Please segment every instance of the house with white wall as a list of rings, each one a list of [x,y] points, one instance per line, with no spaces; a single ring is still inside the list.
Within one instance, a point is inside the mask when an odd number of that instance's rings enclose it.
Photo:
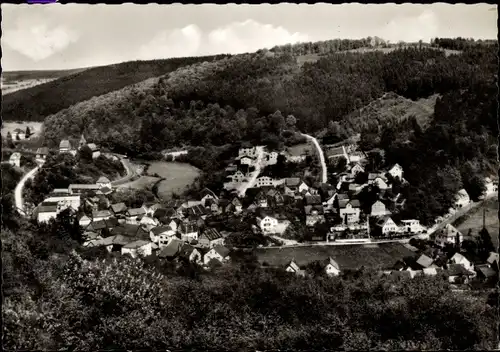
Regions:
[[[15,167],[20,167],[21,159],[21,153],[17,152],[13,152],[15,153],[12,153],[9,159],[9,164]]]
[[[443,247],[447,245],[445,244],[452,244],[452,245],[456,244],[457,240],[461,243],[463,242],[463,234],[459,231],[452,225],[451,224],[447,224],[444,228],[436,233],[435,238],[435,242],[438,246]]]
[[[395,164],[389,169],[388,173],[392,175],[391,176],[395,178],[399,178],[401,181],[403,178],[403,169],[399,164]]]
[[[122,255],[126,254],[130,254],[133,258],[140,256],[144,257],[152,254],[152,247],[153,243],[149,241],[142,240],[138,240],[129,243],[125,245],[121,248],[121,253]]]
[[[454,206],[456,208],[461,208],[469,204],[470,204],[471,201],[469,196],[465,189],[460,189],[462,190],[459,190],[456,196]]]
[[[398,225],[389,217],[385,217],[385,218],[378,222],[377,224],[381,229],[381,233],[384,235],[401,232],[400,231],[400,229]]]
[[[340,267],[338,263],[331,257],[329,257],[327,261],[326,265],[324,269],[326,274],[329,276],[338,276],[340,273]]]
[[[216,246],[212,248],[204,255],[203,261],[205,265],[208,265],[212,260],[216,260],[220,262],[220,263],[224,263],[230,260],[230,259],[229,255],[230,251],[229,249],[223,246]]]
[[[57,217],[58,211],[58,203],[56,202],[42,202],[37,208],[37,219],[38,223],[45,223],[49,221],[50,219],[54,219]]]
[[[358,223],[360,219],[360,214],[361,212],[359,200],[356,199],[352,200],[339,200],[339,215],[342,220],[344,224]]]

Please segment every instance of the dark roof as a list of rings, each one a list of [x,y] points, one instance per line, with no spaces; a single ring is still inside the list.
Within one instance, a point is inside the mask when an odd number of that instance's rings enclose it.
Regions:
[[[129,237],[145,238],[149,238],[149,233],[145,230],[139,225],[129,224],[119,224],[119,226],[117,226],[112,229],[111,230],[112,234],[116,235],[120,234]]]
[[[127,207],[124,202],[120,203],[113,204],[110,206],[112,211],[115,213],[119,213],[127,211]]]
[[[191,245],[186,243],[184,243],[180,249],[180,251],[179,255],[185,257],[189,257],[191,254],[195,249],[196,248]]]
[[[106,220],[101,220],[97,221],[93,221],[87,228],[87,230],[92,231],[96,231],[104,229],[108,227],[105,221]]]
[[[207,227],[200,237],[205,237],[210,241],[211,241],[222,238],[222,235],[216,229],[212,228],[208,228]]]
[[[483,277],[488,278],[489,278],[493,277],[497,275],[496,271],[488,265],[479,265],[475,267],[478,272],[478,274],[480,273]]]
[[[52,203],[54,202],[45,202],[38,206],[38,213],[47,212],[56,212],[57,210],[57,203],[55,204]]]
[[[113,217],[110,218],[105,220],[104,220],[108,228],[110,228],[115,227],[119,225],[118,220],[117,218]]]
[[[206,208],[205,208],[201,205],[195,205],[195,206],[188,208],[184,210],[185,215],[189,216],[196,215],[194,216],[199,216],[206,215]]]
[[[312,195],[310,196],[306,196],[306,204],[309,205],[315,205],[322,204],[321,199],[322,198],[318,195]]]
[[[215,251],[223,258],[227,257],[229,255],[230,251],[227,247],[221,246],[214,246],[213,249]]]
[[[164,226],[158,226],[150,230],[154,235],[158,235],[164,232],[168,231],[172,231],[172,228],[170,226],[166,225]]]
[[[108,210],[101,210],[99,211],[94,211],[92,214],[92,218],[103,217],[110,216],[112,215],[110,211]]]
[[[172,238],[166,246],[162,248],[158,254],[158,257],[163,258],[169,257],[173,257],[177,255],[182,247],[183,243],[182,241],[176,238]]]
[[[306,215],[311,215],[313,210],[317,211],[319,215],[320,214],[323,214],[324,212],[323,206],[321,205],[308,205],[304,207],[304,211]]]
[[[450,276],[468,275],[472,275],[472,273],[467,270],[463,265],[459,264],[449,264],[447,268],[446,273]]]

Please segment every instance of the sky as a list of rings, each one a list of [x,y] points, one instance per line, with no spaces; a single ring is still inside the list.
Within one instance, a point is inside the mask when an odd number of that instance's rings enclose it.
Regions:
[[[146,5],[125,4],[119,5],[56,4],[22,5],[2,4],[2,66],[5,71],[22,70],[54,70],[98,66],[133,60],[145,60],[175,57],[209,55],[223,53],[237,54],[289,43],[316,41],[340,38],[353,39],[377,36],[392,42],[422,40],[426,42],[435,37],[463,37],[479,39],[497,39],[497,9],[492,4],[460,5],[440,3],[427,5],[409,4],[397,5],[393,4],[371,5],[353,3],[341,5],[323,4],[233,5],[185,5],[181,4],[165,5],[152,4]]]

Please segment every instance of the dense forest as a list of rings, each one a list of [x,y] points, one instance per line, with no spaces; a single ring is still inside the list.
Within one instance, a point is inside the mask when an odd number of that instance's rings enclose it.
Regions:
[[[45,117],[75,104],[109,92],[121,89],[126,86],[140,82],[150,78],[162,75],[185,65],[218,59],[226,55],[218,56],[177,58],[172,59],[128,62],[91,68],[83,70],[75,70],[76,73],[65,75],[63,71],[59,71],[63,76],[56,80],[33,87],[8,94],[2,97],[2,119],[8,121],[43,121]],[[44,73],[19,72],[8,75],[7,77],[36,77]],[[49,75],[56,76],[58,72],[47,71]]]
[[[412,280],[383,277],[369,271],[347,273],[339,278],[328,278],[311,270],[311,277],[300,278],[280,270],[261,270],[250,255],[236,252],[232,255],[232,263],[206,272],[186,262],[173,263],[152,258],[136,259],[115,256],[96,249],[82,250],[73,224],[62,214],[56,221],[41,227],[22,223],[17,231],[2,228],[3,298],[3,345],[5,349],[50,350],[65,348],[81,350],[153,349],[254,350],[286,349],[295,350],[322,350],[326,348],[336,350],[489,350],[496,347],[496,316],[497,302],[494,295],[486,292],[453,292],[442,277],[418,277]]]

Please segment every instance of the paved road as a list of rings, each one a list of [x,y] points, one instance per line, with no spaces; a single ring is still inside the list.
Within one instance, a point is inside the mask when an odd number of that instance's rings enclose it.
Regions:
[[[238,190],[238,193],[240,197],[244,197],[247,189],[253,187],[262,169],[262,160],[264,156],[264,154],[263,150],[260,150],[255,164],[255,169],[252,175],[252,178],[247,182],[242,184]]]
[[[26,215],[24,211],[24,202],[22,196],[23,191],[25,184],[27,180],[33,178],[38,170],[39,170],[39,167],[37,166],[26,174],[23,177],[16,186],[14,195],[15,197],[15,205],[17,210],[22,216]]]
[[[123,156],[117,154],[113,154],[111,155],[117,156],[120,160],[126,171],[126,175],[123,177],[119,179],[112,182],[111,181],[112,186],[119,186],[125,184],[129,182],[135,177],[137,176],[137,173],[135,168],[128,159],[123,157]]]
[[[319,143],[316,138],[311,136],[307,134],[302,133],[303,136],[311,140],[314,144],[318,152],[319,157],[322,168],[322,183],[327,183],[327,168],[325,160],[324,154]]]

